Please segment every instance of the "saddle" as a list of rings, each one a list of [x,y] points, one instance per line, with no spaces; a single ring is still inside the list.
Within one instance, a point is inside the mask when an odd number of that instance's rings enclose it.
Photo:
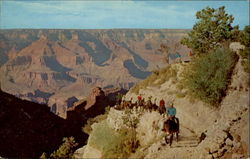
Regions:
[[[174,117],[176,118],[170,119],[168,119],[163,123],[169,125],[170,126],[170,130],[171,132],[175,132],[179,131],[179,122],[178,118]]]

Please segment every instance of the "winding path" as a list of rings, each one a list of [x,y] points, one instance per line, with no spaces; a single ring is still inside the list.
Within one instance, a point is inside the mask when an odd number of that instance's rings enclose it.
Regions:
[[[152,159],[150,158],[165,159],[180,159],[182,158],[189,159],[193,158],[192,155],[193,150],[197,147],[199,143],[199,139],[193,132],[193,131],[181,125],[180,128],[179,140],[177,143],[175,136],[171,147],[165,144],[165,140],[163,138],[158,144],[154,145],[159,147],[149,147],[147,156],[144,157],[149,159]],[[150,151],[153,149],[157,149],[157,151]],[[167,153],[167,157],[166,155]]]

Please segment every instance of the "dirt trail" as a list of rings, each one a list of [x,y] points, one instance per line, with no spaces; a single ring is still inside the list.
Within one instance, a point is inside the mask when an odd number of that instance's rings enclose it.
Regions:
[[[177,142],[175,136],[171,147],[165,144],[165,142],[164,138],[160,141],[159,142],[154,144],[147,149],[148,152],[145,158],[151,158],[170,159],[188,158],[192,158],[192,154],[191,152],[197,147],[199,142],[199,138],[195,135],[193,131],[188,128],[185,127],[181,125],[180,126],[179,141]],[[163,155],[158,155],[161,154]]]
[[[177,148],[190,147],[194,147],[198,146],[199,139],[193,132],[193,131],[181,125],[180,127],[179,140],[177,143],[176,138],[175,136],[173,142],[173,144],[172,142],[171,148]]]

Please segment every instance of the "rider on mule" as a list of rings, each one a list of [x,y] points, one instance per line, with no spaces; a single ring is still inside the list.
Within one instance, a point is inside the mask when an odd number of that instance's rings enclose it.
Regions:
[[[148,96],[148,99],[146,103],[146,109],[150,111],[151,112],[152,111],[152,107],[153,105],[151,101],[152,97],[151,95],[149,98]]]
[[[116,104],[119,105],[121,104],[123,96],[121,93],[118,93],[116,97]]]
[[[169,102],[169,107],[167,109],[167,115],[168,119],[175,121],[178,126],[178,131],[179,129],[179,119],[175,117],[176,115],[176,108],[174,107],[172,101],[170,104]]]
[[[139,96],[137,98],[137,107],[142,106],[142,95],[140,93]]]
[[[160,101],[160,104],[158,110],[160,114],[164,114],[166,111],[165,106],[165,102],[162,98]]]

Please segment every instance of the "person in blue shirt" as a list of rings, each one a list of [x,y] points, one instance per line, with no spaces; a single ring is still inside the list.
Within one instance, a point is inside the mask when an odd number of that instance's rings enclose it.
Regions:
[[[175,117],[176,113],[176,108],[173,107],[169,107],[168,110],[168,116],[171,117]]]
[[[170,103],[168,108],[167,106],[167,116],[170,118],[174,118],[176,114],[176,108],[173,107],[173,103]]]
[[[173,120],[175,121],[178,127],[178,131],[179,129],[179,119],[175,117],[176,115],[176,108],[174,108],[172,101],[169,105],[169,107],[167,107],[167,113],[168,119]]]

